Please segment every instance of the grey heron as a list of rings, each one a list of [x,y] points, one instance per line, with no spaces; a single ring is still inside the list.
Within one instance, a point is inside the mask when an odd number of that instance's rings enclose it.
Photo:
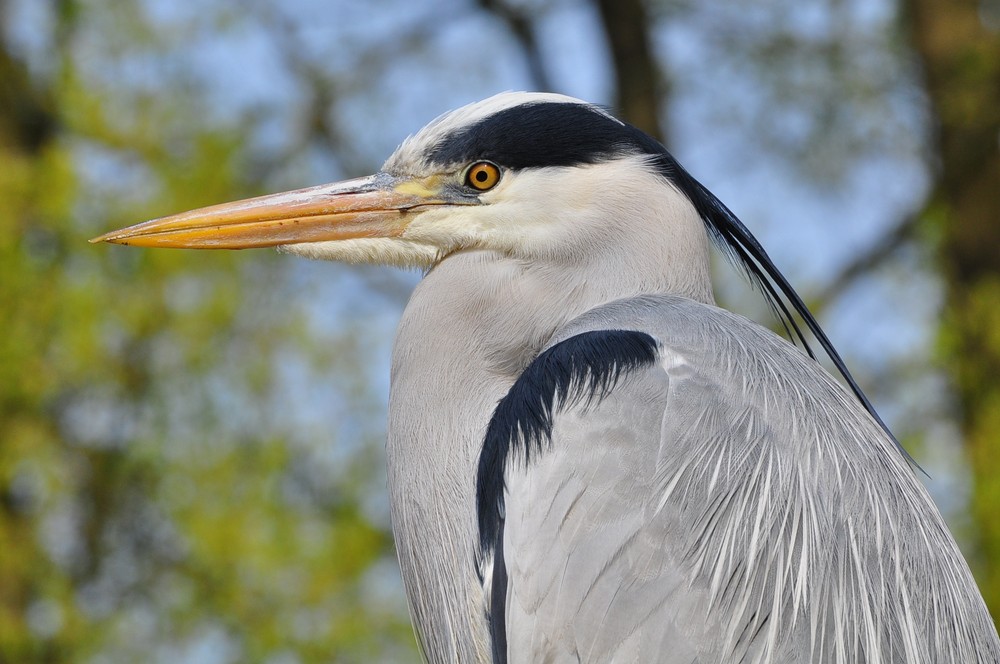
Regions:
[[[969,568],[933,502],[814,318],[745,226],[658,143],[595,105],[553,94],[505,93],[443,115],[403,142],[374,176],[198,209],[109,233],[93,240],[150,247],[239,248],[271,246],[313,258],[415,267],[425,271],[402,316],[392,355],[387,454],[393,533],[419,647],[430,662],[1000,662],[1000,641]],[[815,335],[847,382],[848,390],[801,349],[752,321],[715,307],[708,263],[712,238],[744,269],[808,350],[793,311]]]

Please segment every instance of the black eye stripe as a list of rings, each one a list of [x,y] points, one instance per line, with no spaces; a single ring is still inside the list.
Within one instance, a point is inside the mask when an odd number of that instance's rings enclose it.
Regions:
[[[625,154],[660,154],[664,148],[634,127],[622,124],[588,105],[556,102],[541,102],[521,105],[502,110],[472,125],[451,133],[441,140],[430,153],[430,160],[443,166],[484,160],[512,169],[552,166],[573,166],[594,163]]]

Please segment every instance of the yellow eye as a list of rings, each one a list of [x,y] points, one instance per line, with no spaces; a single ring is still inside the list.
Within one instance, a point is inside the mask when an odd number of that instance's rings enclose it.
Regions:
[[[466,184],[471,187],[480,191],[486,191],[493,188],[500,181],[501,173],[499,167],[492,163],[483,161],[473,164],[466,173]]]

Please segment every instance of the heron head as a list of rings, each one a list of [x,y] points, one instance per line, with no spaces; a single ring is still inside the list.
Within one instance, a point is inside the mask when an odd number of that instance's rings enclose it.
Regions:
[[[627,221],[647,208],[687,219],[703,239],[705,233],[691,202],[671,185],[659,161],[669,156],[656,141],[591,104],[556,94],[504,93],[445,114],[405,141],[373,176],[203,208],[142,223],[93,239],[136,246],[234,249],[277,246],[282,250],[315,258],[429,268],[456,250],[489,249],[529,259],[559,255],[579,255],[596,242],[614,246],[630,231]]]

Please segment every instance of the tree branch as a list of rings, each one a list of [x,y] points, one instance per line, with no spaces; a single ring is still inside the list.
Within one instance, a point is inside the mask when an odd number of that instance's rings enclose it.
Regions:
[[[818,303],[815,308],[820,309],[837,299],[841,294],[854,284],[857,279],[869,273],[873,268],[884,263],[897,251],[913,239],[920,216],[913,214],[904,218],[871,245],[863,252],[857,255],[841,269],[839,273],[819,292],[809,299]]]
[[[510,6],[503,0],[477,0],[480,7],[504,23],[521,46],[532,82],[532,87],[539,91],[551,91],[553,86],[547,71],[535,31],[533,18],[529,13],[521,9]]]

